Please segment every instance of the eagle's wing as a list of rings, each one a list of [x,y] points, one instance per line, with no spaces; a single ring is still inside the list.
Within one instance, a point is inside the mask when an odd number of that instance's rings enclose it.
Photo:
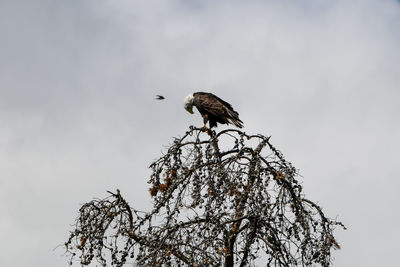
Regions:
[[[208,113],[217,118],[217,122],[229,122],[240,128],[244,127],[243,126],[243,122],[239,119],[239,114],[235,111],[233,109],[231,105],[214,95],[210,93],[199,92],[194,94],[195,95],[194,100],[194,105],[196,106],[200,113]]]
[[[230,104],[220,99],[214,95],[209,93],[196,93],[196,96],[194,100],[194,103],[197,108],[206,111],[214,116],[219,117],[224,117],[228,116],[228,109],[232,107],[231,106]]]

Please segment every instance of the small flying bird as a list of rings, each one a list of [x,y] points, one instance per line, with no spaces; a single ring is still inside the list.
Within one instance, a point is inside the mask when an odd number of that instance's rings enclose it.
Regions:
[[[156,95],[156,98],[154,99],[159,100],[163,100],[166,98],[164,96],[160,95]]]
[[[193,114],[193,105],[197,108],[203,118],[204,123],[203,128],[207,128],[205,123],[209,122],[210,129],[213,127],[217,127],[217,123],[226,124],[233,124],[237,127],[242,128],[244,123],[239,119],[239,114],[232,108],[231,104],[228,103],[211,93],[201,92],[197,92],[188,95],[184,100],[184,107],[189,113]]]

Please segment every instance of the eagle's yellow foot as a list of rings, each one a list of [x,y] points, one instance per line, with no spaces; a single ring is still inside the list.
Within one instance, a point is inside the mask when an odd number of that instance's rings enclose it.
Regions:
[[[211,136],[211,132],[212,132],[210,128],[207,127],[205,123],[204,123],[202,127],[201,126],[201,131],[205,132],[209,135]]]

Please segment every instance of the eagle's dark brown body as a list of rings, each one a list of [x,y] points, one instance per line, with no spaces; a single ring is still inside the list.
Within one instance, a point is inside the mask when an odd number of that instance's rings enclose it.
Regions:
[[[209,121],[210,128],[217,127],[217,123],[226,124],[230,123],[240,128],[244,127],[243,126],[243,122],[239,119],[239,114],[232,108],[231,104],[228,103],[211,93],[201,92],[197,92],[188,96],[185,100],[185,107],[188,111],[192,113],[191,111],[192,106],[195,106],[203,117],[204,125]]]

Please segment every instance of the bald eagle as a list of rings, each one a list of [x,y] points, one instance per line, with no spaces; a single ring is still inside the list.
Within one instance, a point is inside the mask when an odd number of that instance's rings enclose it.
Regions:
[[[233,124],[237,127],[242,128],[244,123],[239,119],[239,114],[232,108],[231,104],[228,103],[211,93],[201,92],[195,92],[197,93],[189,94],[184,100],[184,107],[189,113],[193,114],[193,106],[195,106],[203,117],[204,127],[206,127],[206,123],[209,122],[210,128],[217,127],[217,122],[223,124]]]

